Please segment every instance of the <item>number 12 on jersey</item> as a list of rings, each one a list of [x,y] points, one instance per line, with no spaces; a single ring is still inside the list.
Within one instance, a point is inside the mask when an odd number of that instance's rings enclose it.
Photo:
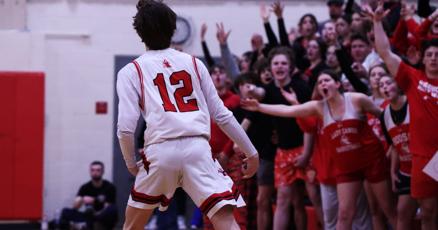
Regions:
[[[163,73],[158,73],[156,77],[153,81],[155,85],[156,85],[158,89],[163,102],[163,107],[166,112],[188,112],[195,111],[199,110],[198,105],[196,99],[190,99],[185,102],[184,97],[192,96],[193,89],[192,80],[190,74],[183,70],[181,71],[175,72],[171,74],[169,79],[171,85],[178,85],[182,80],[182,87],[176,89],[173,96],[175,97],[176,106],[172,103],[169,97],[168,90],[167,90]]]

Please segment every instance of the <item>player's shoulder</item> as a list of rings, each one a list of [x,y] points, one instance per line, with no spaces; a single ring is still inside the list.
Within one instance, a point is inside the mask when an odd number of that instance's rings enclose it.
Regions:
[[[182,57],[186,58],[190,58],[193,56],[185,52],[173,49],[169,49],[169,52],[173,53],[175,55],[180,55]]]
[[[173,49],[174,48],[165,48],[167,49],[157,50],[149,50],[145,52],[142,56],[138,57],[139,60],[146,61],[150,59],[154,59],[154,57],[160,57],[160,58],[164,56],[175,57],[186,58],[190,58],[191,56],[191,55],[181,51]]]
[[[198,58],[195,56],[181,51],[175,50],[174,50],[172,55],[174,63],[175,62],[177,62],[189,68],[194,68],[202,74],[203,72],[207,71],[207,69],[203,62]]]
[[[169,53],[171,56],[181,62],[186,63],[192,63],[194,59],[195,59],[198,64],[201,62],[198,60],[193,56],[187,53],[181,51],[175,50],[172,49]]]
[[[177,64],[178,65],[185,65],[191,63],[192,63],[192,59],[193,59],[191,55],[181,51],[176,50],[172,48],[166,48],[168,49],[160,50],[154,50],[148,51],[144,54],[138,58],[138,62],[147,66],[152,63],[161,62],[164,60],[169,61],[169,64],[173,65]]]
[[[134,74],[136,72],[135,65],[131,62],[127,64],[119,70],[117,74],[118,78],[124,76],[128,76]]]

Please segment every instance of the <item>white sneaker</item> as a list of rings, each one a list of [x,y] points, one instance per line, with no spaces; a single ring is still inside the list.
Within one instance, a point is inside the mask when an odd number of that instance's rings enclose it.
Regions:
[[[181,215],[177,217],[177,222],[178,228],[179,230],[183,230],[187,229],[187,226],[186,225],[184,216],[181,216]]]
[[[153,215],[146,226],[145,225],[144,230],[153,230],[157,229],[158,225],[157,227],[157,216],[155,215]]]

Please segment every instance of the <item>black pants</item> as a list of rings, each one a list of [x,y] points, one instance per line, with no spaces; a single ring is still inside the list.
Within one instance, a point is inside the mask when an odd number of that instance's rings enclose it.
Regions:
[[[60,229],[69,229],[70,222],[86,222],[87,228],[89,229],[93,229],[94,222],[98,222],[106,229],[112,229],[116,226],[118,216],[117,209],[115,205],[110,205],[98,212],[94,212],[94,210],[88,208],[85,212],[81,212],[75,209],[67,208],[63,208],[60,219],[58,224]]]

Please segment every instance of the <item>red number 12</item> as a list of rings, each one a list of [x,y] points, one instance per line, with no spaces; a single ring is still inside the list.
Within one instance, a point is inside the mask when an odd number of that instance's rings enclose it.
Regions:
[[[192,95],[193,89],[191,76],[187,72],[183,70],[184,71],[180,71],[172,73],[170,77],[170,81],[171,85],[178,85],[182,80],[183,86],[176,89],[174,93],[174,97],[178,108],[178,111],[175,106],[171,101],[169,97],[165,82],[164,75],[161,73],[157,74],[157,77],[153,80],[154,84],[158,87],[159,92],[163,102],[163,107],[166,112],[188,112],[195,111],[199,110],[196,99],[190,99],[185,102],[183,98]]]

